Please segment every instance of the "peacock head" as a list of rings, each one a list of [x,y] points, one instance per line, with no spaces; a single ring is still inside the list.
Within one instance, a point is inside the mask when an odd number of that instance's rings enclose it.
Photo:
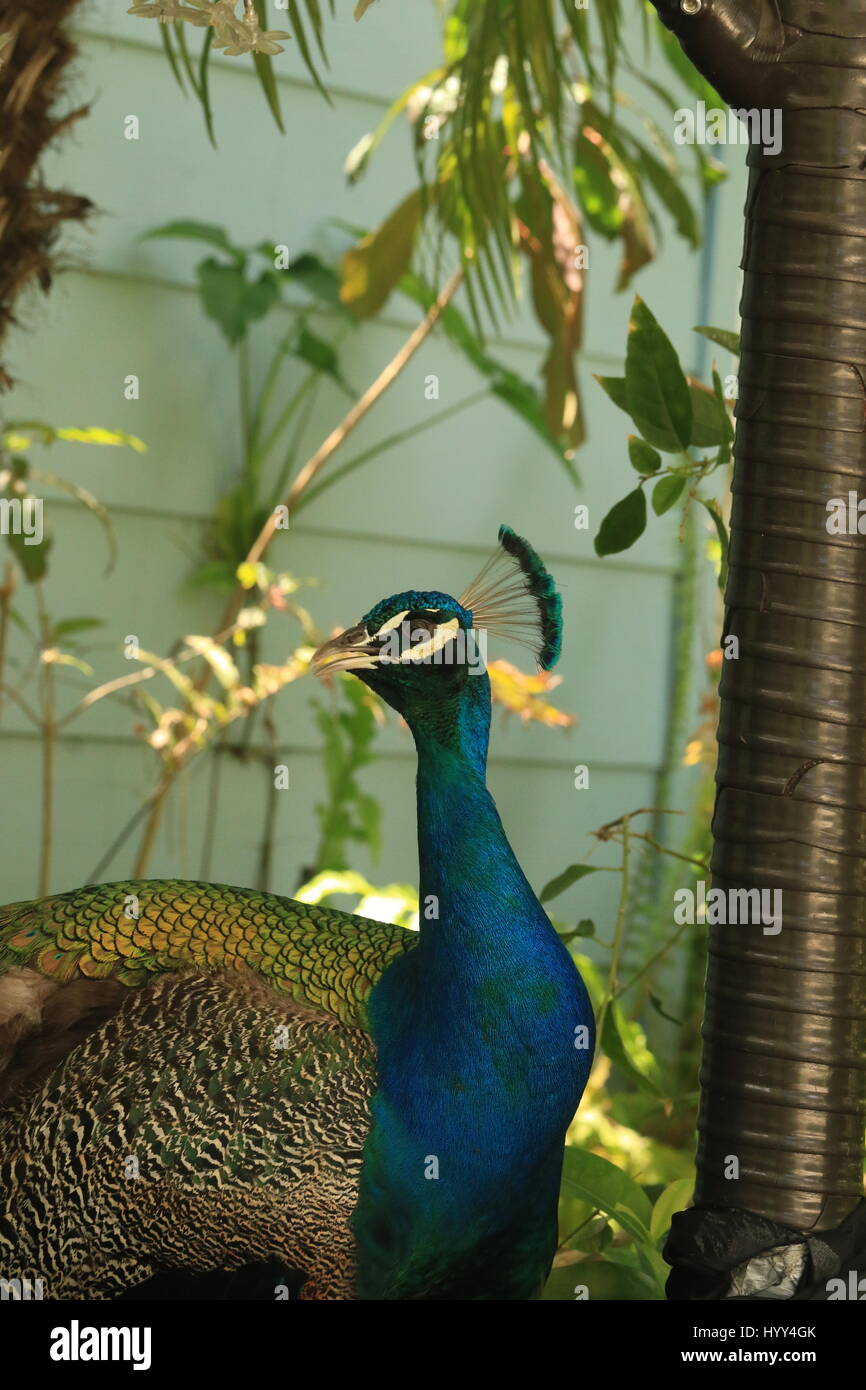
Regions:
[[[424,724],[447,722],[457,703],[489,710],[490,693],[486,668],[487,634],[509,638],[531,647],[541,668],[550,669],[559,657],[562,631],[561,602],[552,579],[534,550],[507,526],[500,527],[498,549],[458,600],[439,591],[405,591],[377,603],[359,622],[320,647],[312,658],[312,672],[322,676],[350,670],[406,719],[416,733]]]

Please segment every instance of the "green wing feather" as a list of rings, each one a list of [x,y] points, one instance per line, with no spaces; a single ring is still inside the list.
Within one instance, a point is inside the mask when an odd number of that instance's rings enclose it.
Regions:
[[[93,885],[64,894],[0,907],[0,975],[11,966],[28,966],[55,980],[69,980],[78,975],[94,978],[112,977],[132,987],[182,967],[195,966],[206,970],[251,969],[273,987],[352,1024],[366,1025],[365,999],[391,960],[416,944],[417,933],[333,909],[238,887],[178,880],[152,880]]]

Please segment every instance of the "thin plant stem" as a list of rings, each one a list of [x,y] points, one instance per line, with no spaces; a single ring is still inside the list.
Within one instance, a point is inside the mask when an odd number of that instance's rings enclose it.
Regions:
[[[298,501],[322,468],[396,379],[429,335],[464,279],[462,267],[454,273],[423,319],[403,346],[348,412],[341,423],[330,433],[296,476],[287,496],[285,504],[290,515]],[[261,529],[246,558],[247,565],[259,563],[277,528],[277,516],[273,512]]]
[[[165,770],[155,792],[133,868],[133,878],[143,877],[155,843],[156,834],[160,824],[168,795],[174,781],[178,768]]]
[[[245,335],[240,341],[238,348],[238,365],[242,444],[248,474],[251,482],[255,480],[256,472],[254,452],[251,448],[252,434],[252,419],[250,373],[249,346]]]
[[[39,682],[41,713],[42,752],[41,787],[42,792],[40,847],[37,896],[45,897],[49,890],[53,842],[55,753],[56,749],[55,688],[53,662],[44,660],[51,642],[51,626],[44,600],[44,591],[40,582],[34,585],[39,625],[42,659]]]
[[[0,710],[2,710],[2,696],[9,622],[11,610],[11,602],[15,587],[15,568],[10,564],[6,564],[3,584],[0,588]]]
[[[688,926],[694,925],[687,922],[680,925],[675,933],[622,985],[618,989],[612,997],[612,1002],[627,993],[649,970],[660,959],[679,941]]]
[[[298,414],[280,473],[272,492],[275,506],[285,492],[300,442],[309,423],[318,395],[318,391],[321,384],[321,375],[317,375],[312,384],[312,388],[305,396],[302,408]]]
[[[400,349],[336,427],[313,453],[296,477],[287,495],[285,504],[290,516],[301,497],[327,462],[398,377],[430,334],[464,279],[462,266],[453,274],[423,318]],[[134,870],[136,877],[143,874],[150,856],[167,797],[171,789],[173,777],[168,773],[160,782],[146,823]],[[277,517],[274,509],[260,531],[245,559],[246,565],[255,565],[261,560],[277,529]],[[238,584],[227,606],[219,628],[226,629],[232,626],[243,599],[243,588]],[[211,671],[208,663],[202,663],[203,668],[195,684],[196,690],[201,691],[209,682]]]
[[[607,1011],[616,995],[618,987],[618,973],[623,941],[629,890],[629,816],[623,816],[621,820],[623,857],[620,893],[607,986],[606,995],[599,1012],[597,1023],[597,1032],[601,1037]]]
[[[490,391],[486,388],[390,436],[354,457],[324,477],[314,486],[308,489],[296,505],[296,513],[335,483],[368,461],[371,457],[384,454],[408,438],[413,438],[424,431],[442,423],[445,419],[462,411],[490,396]]]

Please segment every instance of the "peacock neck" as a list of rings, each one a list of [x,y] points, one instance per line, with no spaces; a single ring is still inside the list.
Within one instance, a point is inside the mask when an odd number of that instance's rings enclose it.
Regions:
[[[490,709],[489,683],[486,676],[471,681],[458,707],[439,728],[417,727],[413,730],[418,753],[417,802],[421,908],[421,946],[426,952],[459,948],[470,960],[497,950],[515,950],[514,934],[502,926],[516,921],[552,934],[552,930],[510,847],[486,781],[486,770]]]

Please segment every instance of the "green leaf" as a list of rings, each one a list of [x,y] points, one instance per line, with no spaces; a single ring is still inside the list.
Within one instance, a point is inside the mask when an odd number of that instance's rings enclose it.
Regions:
[[[54,625],[52,631],[52,639],[56,640],[63,636],[78,632],[92,629],[96,627],[104,626],[104,620],[91,617],[81,617],[61,620]]]
[[[706,387],[690,378],[689,384],[693,413],[691,444],[696,447],[716,447],[725,442],[729,436],[729,424],[726,412],[714,393]]]
[[[659,1087],[640,1067],[631,1052],[631,1045],[625,1036],[628,1030],[625,1018],[618,1004],[610,1002],[604,1013],[600,1043],[603,1051],[616,1066],[642,1089],[656,1095],[660,1094]]]
[[[291,30],[299,51],[309,73],[320,93],[331,106],[333,104],[329,94],[322,82],[316,67],[296,0],[288,0],[288,10]],[[321,22],[311,3],[307,0],[308,11],[313,10],[311,15],[319,44],[319,50],[322,54],[321,35]],[[264,0],[257,0],[257,3],[264,4]]]
[[[596,930],[595,923],[590,919],[583,919],[577,923],[575,930],[575,935],[582,938],[594,938]]]
[[[639,1243],[650,1244],[651,1205],[642,1188],[626,1173],[604,1158],[571,1145],[566,1145],[564,1152],[562,1187],[566,1194],[580,1198],[613,1219]]]
[[[275,77],[271,55],[254,52],[253,57],[256,74],[274,121],[281,133],[285,133],[278,89]],[[303,29],[295,34],[304,60],[316,83],[327,98],[312,64],[303,35]],[[262,32],[269,29],[266,0],[254,0],[256,12]]]
[[[629,408],[627,399],[625,378],[618,378],[596,375],[595,379],[602,387],[611,400],[624,412],[629,413]]]
[[[638,539],[645,529],[647,520],[646,499],[642,488],[638,487],[614,505],[603,520],[594,543],[595,552],[600,556],[622,552],[630,547]]]
[[[695,326],[694,331],[716,344],[724,348],[737,357],[740,353],[740,342],[738,333],[710,326]]]
[[[555,877],[545,886],[540,895],[540,901],[544,903],[550,901],[559,896],[577,881],[591,873],[597,871],[597,866],[578,864],[571,866]]]
[[[686,479],[683,475],[671,474],[659,480],[654,487],[652,495],[652,508],[656,515],[661,516],[673,506],[681,495],[686,483]]]
[[[694,248],[699,247],[701,239],[699,223],[693,207],[676,176],[641,142],[634,141],[640,150],[639,159],[641,171],[660,200],[672,216],[678,233]]]
[[[225,229],[216,224],[207,223],[184,219],[170,222],[148,231],[142,234],[142,239],[189,239],[203,242],[219,248],[228,254],[238,266],[242,266],[246,260],[246,254],[231,242]]]
[[[375,231],[363,237],[355,247],[349,249],[343,256],[341,300],[358,319],[373,317],[382,308],[400,279],[408,269],[423,211],[421,191],[415,189]]]
[[[694,1180],[690,1177],[676,1179],[660,1194],[652,1210],[650,1228],[652,1237],[656,1242],[666,1235],[670,1227],[673,1215],[687,1208],[692,1199],[694,1188]]]
[[[199,82],[197,92],[202,108],[209,141],[213,148],[217,149],[213,111],[210,98],[209,77],[209,65],[211,50],[215,32],[212,27],[208,27],[205,32],[199,59]]]
[[[690,90],[703,100],[708,108],[719,108],[725,104],[713,86],[697,69],[685,53],[674,33],[663,27],[657,26],[656,33],[661,48],[668,62],[676,74]]]
[[[235,567],[227,561],[214,560],[205,563],[198,567],[185,581],[185,586],[191,589],[210,587],[226,592],[232,592],[236,583],[236,574]]]
[[[640,475],[645,476],[658,470],[663,463],[660,454],[643,440],[633,435],[628,435],[628,451],[631,464]]]
[[[322,262],[318,257],[311,253],[303,253],[292,261],[283,274],[298,283],[309,293],[322,302],[334,307],[343,307],[340,295],[340,279],[336,272]]]
[[[729,551],[729,539],[727,529],[717,501],[700,497],[699,500],[712,518],[719,539],[721,550],[720,572],[718,578],[719,587],[723,593],[726,586],[728,573]]]
[[[46,535],[39,544],[26,544],[26,537],[19,533],[9,533],[6,537],[7,543],[28,582],[35,583],[43,579],[47,572],[47,558],[54,539]]]
[[[302,317],[290,334],[288,350],[291,355],[333,378],[344,390],[353,395],[340,371],[338,357],[332,345],[311,330]]]
[[[215,320],[229,343],[235,345],[245,336],[251,323],[266,315],[279,298],[279,288],[276,273],[264,270],[256,281],[247,281],[242,268],[237,265],[227,265],[209,257],[197,266],[197,271],[204,310],[207,315]]]
[[[676,352],[667,336],[641,298],[636,296],[629,327],[625,375],[628,410],[645,439],[663,451],[677,453],[687,449],[691,438],[692,422],[692,405],[688,385]]]
[[[573,172],[574,185],[583,211],[590,226],[610,240],[620,234],[624,220],[621,189],[613,179],[611,162],[606,156],[604,148],[591,139],[581,130],[578,134],[575,150],[575,164]]]

